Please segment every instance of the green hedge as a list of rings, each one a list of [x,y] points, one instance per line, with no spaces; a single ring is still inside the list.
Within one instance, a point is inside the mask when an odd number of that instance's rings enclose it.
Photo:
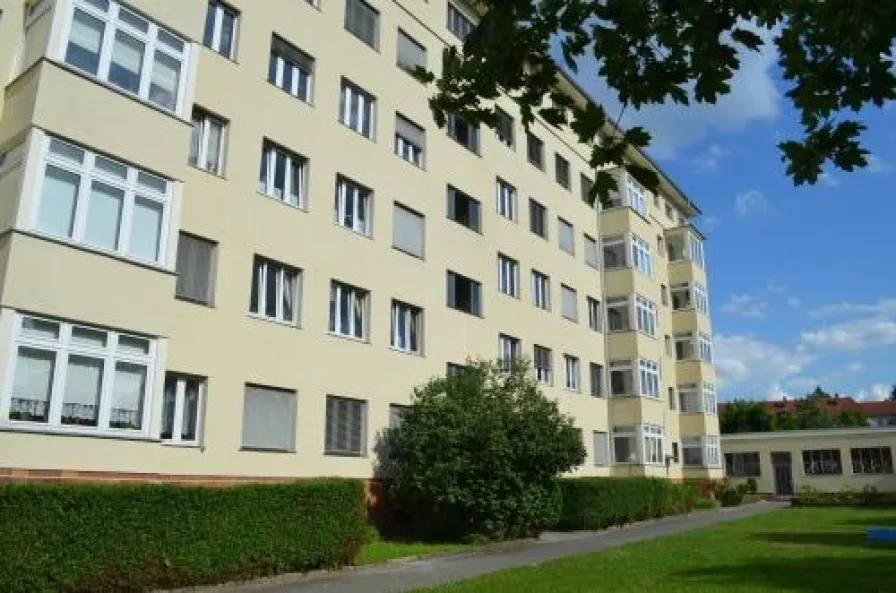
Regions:
[[[256,485],[216,488],[141,485],[132,486],[0,485],[0,589],[3,593],[53,591],[139,591],[219,582],[292,571],[301,571],[350,563],[359,549],[365,526],[364,489],[358,480],[318,479],[279,485]]]
[[[799,493],[791,499],[792,506],[808,507],[815,506],[823,507],[840,506],[863,506],[896,507],[896,492],[854,493],[830,492]]]
[[[676,483],[657,478],[572,478],[559,480],[562,502],[561,516],[557,526],[562,529],[600,529],[625,523],[691,511],[694,506],[696,497],[693,485]]]

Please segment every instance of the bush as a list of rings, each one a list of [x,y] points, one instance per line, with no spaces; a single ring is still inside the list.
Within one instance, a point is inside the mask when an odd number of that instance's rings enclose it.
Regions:
[[[561,505],[555,478],[584,462],[585,452],[581,435],[571,418],[560,413],[557,403],[542,395],[527,364],[518,361],[503,371],[496,363],[469,361],[466,370],[456,375],[434,379],[414,392],[413,405],[403,414],[400,426],[386,432],[382,440],[380,475],[392,478],[390,492],[394,503],[406,511],[420,536],[452,540],[497,540],[535,535],[555,522]]]
[[[695,501],[694,509],[709,510],[717,508],[718,504],[714,498],[710,497],[698,497]]]
[[[738,488],[726,487],[719,492],[718,499],[722,507],[731,507],[738,506],[743,502],[744,495]]]
[[[562,529],[599,529],[671,514],[688,512],[694,508],[696,498],[694,488],[689,484],[677,484],[658,478],[572,478],[559,480],[562,506],[558,527]]]
[[[355,480],[323,479],[279,485],[254,485],[220,488],[207,488],[149,485],[126,486],[0,485],[0,592],[72,591],[140,591],[187,586],[347,564],[353,561],[363,535],[365,516],[363,483]]]
[[[822,492],[815,490],[807,491],[803,489],[791,499],[792,506],[818,506],[822,507],[835,506],[873,506],[896,507],[896,492],[879,492],[873,487],[868,487],[861,492],[856,491],[848,492]]]
[[[746,481],[747,489],[747,493],[752,495],[758,494],[758,482],[755,477],[751,477]]]

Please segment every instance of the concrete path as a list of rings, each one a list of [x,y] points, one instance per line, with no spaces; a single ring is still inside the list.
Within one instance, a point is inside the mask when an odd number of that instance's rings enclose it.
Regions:
[[[786,503],[762,502],[745,506],[664,518],[624,528],[597,532],[547,533],[537,540],[491,545],[474,551],[446,554],[417,560],[397,561],[331,573],[321,572],[304,575],[287,575],[239,585],[232,585],[206,589],[219,593],[391,593],[467,579],[483,574],[514,567],[537,564],[565,557],[612,548],[631,543],[688,531],[726,521],[758,515],[786,506]]]

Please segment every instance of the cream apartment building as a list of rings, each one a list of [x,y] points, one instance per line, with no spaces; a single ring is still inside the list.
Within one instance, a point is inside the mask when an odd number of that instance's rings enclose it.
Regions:
[[[703,238],[688,222],[700,212],[665,175],[658,194],[648,193],[618,168],[619,193],[600,213],[583,201],[593,175],[587,165],[588,150],[568,134],[537,122],[527,134],[511,101],[499,101],[504,114],[498,133],[451,118],[447,132],[434,124],[427,104],[428,90],[406,72],[418,65],[438,69],[442,48],[459,42],[474,24],[475,13],[455,0],[126,0],[0,0],[0,73],[5,77],[0,124],[0,475],[13,479],[245,480],[329,475],[372,476],[378,433],[399,419],[414,387],[437,375],[460,370],[467,357],[530,357],[546,394],[577,420],[589,453],[579,475],[722,476]],[[580,102],[584,96],[569,80],[559,84]],[[634,151],[631,160],[651,164]]]

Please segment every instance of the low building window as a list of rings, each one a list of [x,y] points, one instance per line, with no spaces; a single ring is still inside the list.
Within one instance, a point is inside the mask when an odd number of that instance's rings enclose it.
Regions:
[[[854,474],[871,474],[894,473],[894,468],[892,455],[892,451],[890,447],[872,447],[868,448],[853,448],[850,450],[852,466],[852,470]]]
[[[804,471],[805,475],[842,475],[841,453],[839,449],[818,449],[816,450],[806,450],[802,451]]]
[[[758,477],[761,475],[760,462],[760,456],[758,452],[740,452],[736,453],[725,453],[725,461],[726,475],[730,477]]]

